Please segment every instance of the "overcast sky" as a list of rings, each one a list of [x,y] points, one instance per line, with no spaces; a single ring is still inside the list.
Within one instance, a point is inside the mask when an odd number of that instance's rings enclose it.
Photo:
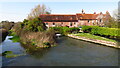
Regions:
[[[81,11],[83,8],[85,12],[88,13],[92,13],[96,12],[97,13],[101,12],[106,13],[104,12],[109,11],[112,16],[113,9],[114,10],[118,8],[118,1],[120,0],[96,0],[98,1],[92,0],[88,0],[90,1],[84,0],[85,1],[81,0],[69,0],[69,3],[68,0],[45,0],[47,1],[43,0],[40,1],[36,0],[37,1],[29,0],[32,2],[28,2],[28,0],[18,0],[20,1],[14,0],[9,1],[5,0],[1,0],[0,5],[0,21],[6,20],[11,21],[21,21],[26,18],[29,13],[30,13],[31,9],[35,7],[36,5],[40,4],[44,4],[52,10],[52,14],[70,14],[81,13]],[[61,2],[58,2],[59,1]],[[73,1],[75,2],[72,2]]]

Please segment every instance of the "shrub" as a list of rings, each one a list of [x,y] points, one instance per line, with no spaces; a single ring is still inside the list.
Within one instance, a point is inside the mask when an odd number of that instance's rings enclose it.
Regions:
[[[68,28],[70,29],[70,33],[78,33],[80,29],[78,27],[74,27],[72,28]]]
[[[46,28],[45,23],[42,22],[40,18],[35,18],[31,20],[28,20],[24,19],[23,23],[20,24],[20,27],[23,28],[28,31],[34,31],[35,32],[42,31],[46,30],[47,26]]]
[[[89,26],[82,26],[82,29],[84,33],[88,33],[91,32],[91,27]]]
[[[55,33],[62,33],[60,34],[65,35],[69,33],[74,33],[72,32],[76,33],[79,32],[79,28],[75,27],[70,28],[68,27],[51,27],[51,29],[55,30]]]
[[[107,36],[116,36],[114,37],[120,36],[119,31],[120,33],[120,29],[116,28],[111,28],[105,27],[91,26],[83,26],[82,28],[83,32],[88,32],[92,34],[102,35],[100,36],[104,35]]]

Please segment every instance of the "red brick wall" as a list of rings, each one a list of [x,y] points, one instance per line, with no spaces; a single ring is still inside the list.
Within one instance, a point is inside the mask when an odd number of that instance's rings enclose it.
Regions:
[[[43,23],[48,23],[47,27],[52,27],[59,26],[63,26],[76,27],[84,25],[90,26],[95,25],[97,25],[97,21],[95,20],[89,20],[89,23],[88,20],[79,20],[78,22],[45,22]],[[99,19],[98,21],[98,25],[99,24],[103,24],[103,22],[101,23],[99,23]],[[54,23],[54,25],[52,24]]]
[[[79,22],[44,22],[44,23],[48,23],[49,24],[45,26],[49,27],[60,26],[65,26],[73,27],[77,27],[77,23]],[[52,24],[54,23],[55,25]],[[72,23],[72,26],[71,25]]]
[[[89,20],[89,23],[88,20],[79,20],[78,22],[78,26],[86,25],[90,26],[95,25],[92,23],[96,23],[96,20]]]

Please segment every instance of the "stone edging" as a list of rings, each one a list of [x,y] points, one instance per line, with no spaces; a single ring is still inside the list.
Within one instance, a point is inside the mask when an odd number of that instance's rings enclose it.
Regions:
[[[120,46],[117,45],[117,43],[105,41],[101,40],[91,39],[83,37],[77,36],[70,34],[67,35],[67,36],[72,38],[79,39],[86,41],[92,42],[95,43],[104,45],[116,48],[120,48]]]

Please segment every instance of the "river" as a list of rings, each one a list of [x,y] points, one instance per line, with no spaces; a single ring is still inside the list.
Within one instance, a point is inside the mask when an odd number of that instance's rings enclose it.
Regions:
[[[117,66],[118,64],[118,49],[113,48],[100,45],[87,42],[70,38],[68,37],[61,37],[57,39],[57,44],[59,44],[55,47],[49,48],[49,49],[38,52],[37,51],[33,52],[33,54],[26,53],[26,55],[21,56],[13,58],[10,58],[2,57],[2,66]],[[14,44],[11,40],[7,39],[13,37],[11,36],[7,36],[5,40],[0,46],[0,50],[2,50],[1,53],[5,51],[12,51],[16,54],[21,54],[25,53],[25,49],[19,42],[15,43]]]

